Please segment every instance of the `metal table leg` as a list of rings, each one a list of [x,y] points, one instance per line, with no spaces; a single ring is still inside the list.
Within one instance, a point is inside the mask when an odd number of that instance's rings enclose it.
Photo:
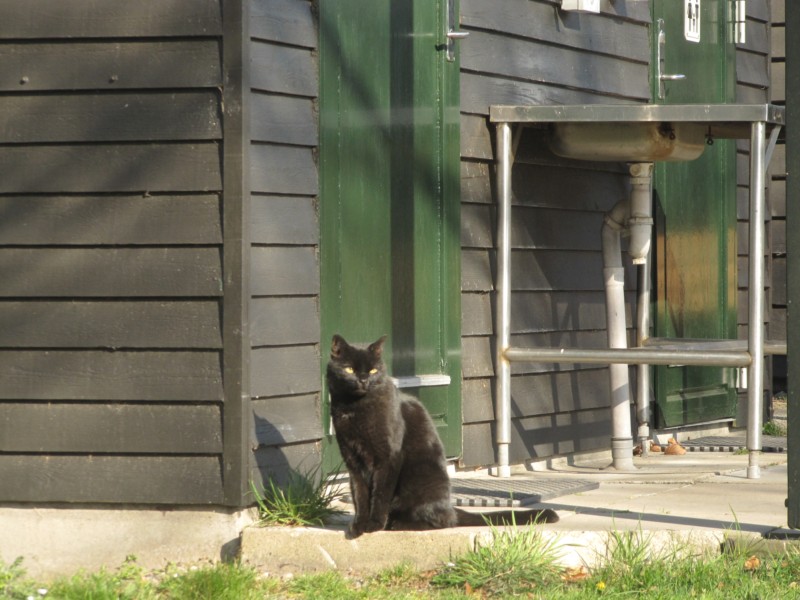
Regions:
[[[762,445],[761,435],[762,417],[764,354],[764,209],[766,130],[766,122],[754,122],[751,127],[750,161],[749,268],[749,288],[748,349],[751,356],[751,364],[749,368],[747,394],[748,400],[747,447],[749,454],[747,473],[749,479],[760,478],[759,457]]]
[[[498,164],[497,181],[498,189],[497,242],[497,280],[496,285],[497,305],[495,334],[496,338],[495,350],[496,376],[496,405],[497,476],[510,477],[509,448],[511,439],[511,392],[510,388],[511,366],[504,353],[510,347],[511,265],[511,170],[513,162],[511,128],[510,123],[497,123]]]

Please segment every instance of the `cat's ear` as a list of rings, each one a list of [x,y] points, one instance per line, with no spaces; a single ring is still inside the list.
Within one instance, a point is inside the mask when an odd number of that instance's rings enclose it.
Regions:
[[[335,333],[332,339],[331,352],[331,358],[338,358],[342,355],[343,350],[347,345],[347,343],[343,337]]]
[[[368,350],[379,359],[382,357],[383,346],[388,336],[384,335],[379,339],[368,347]]]

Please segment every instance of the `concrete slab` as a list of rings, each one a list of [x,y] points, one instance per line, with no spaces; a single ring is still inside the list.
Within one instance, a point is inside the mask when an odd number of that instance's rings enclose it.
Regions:
[[[163,509],[142,507],[30,506],[0,506],[0,559],[8,563],[22,555],[23,565],[34,578],[73,573],[77,569],[117,568],[131,554],[146,568],[160,568],[169,563],[199,564],[235,554],[262,571],[273,573],[297,573],[327,569],[372,572],[405,562],[421,569],[435,568],[492,537],[488,527],[464,528],[425,532],[379,532],[348,541],[345,537],[346,522],[323,529],[254,528],[252,511],[229,511],[222,509]],[[761,455],[762,477],[755,481],[746,479],[747,456],[716,452],[669,456],[659,455],[635,459],[636,471],[623,473],[608,468],[609,456],[595,455],[585,459],[549,461],[533,470],[515,469],[511,480],[521,482],[594,482],[596,488],[553,498],[537,505],[556,509],[562,519],[559,523],[536,526],[561,553],[564,566],[591,565],[607,554],[611,532],[629,531],[644,538],[655,551],[678,548],[693,552],[718,552],[724,540],[734,532],[747,544],[772,536],[782,541],[765,547],[781,547],[794,532],[786,530],[787,467],[785,455]],[[489,481],[497,489],[499,480],[482,471],[456,473],[453,478],[474,483]],[[571,489],[562,484],[543,487]]]
[[[637,471],[617,472],[606,468],[608,462],[602,458],[581,464],[564,464],[537,471],[515,470],[512,479],[573,478],[598,482],[598,488],[557,498],[534,506],[554,508],[562,518],[559,523],[536,526],[561,555],[560,561],[564,566],[593,565],[607,555],[615,533],[627,531],[646,540],[653,552],[719,552],[727,538],[735,534],[740,544],[756,542],[786,526],[787,467],[785,455],[762,456],[762,477],[757,480],[746,479],[747,456],[722,453],[694,454],[679,456],[654,456],[636,459]],[[421,569],[433,568],[491,538],[490,528],[462,528],[424,532],[379,532],[351,540],[345,539],[344,526],[328,529],[246,528],[242,533],[241,556],[244,561],[265,572],[275,574],[337,569],[359,572],[371,572],[404,562]],[[455,478],[476,481],[489,476],[483,473],[459,473]]]
[[[23,558],[22,566],[31,577],[42,578],[72,574],[79,570],[96,571],[104,567],[112,570],[122,565],[128,556],[135,556],[139,566],[153,569],[162,568],[170,563],[197,564],[237,555],[239,549],[240,531],[255,520],[255,510],[234,511],[198,508],[164,509],[141,507],[77,507],[73,505],[50,506],[0,506],[0,560],[9,564],[19,557]]]

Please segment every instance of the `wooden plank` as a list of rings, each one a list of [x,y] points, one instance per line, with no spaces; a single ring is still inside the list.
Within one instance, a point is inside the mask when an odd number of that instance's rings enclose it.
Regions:
[[[610,407],[610,392],[608,371],[605,367],[577,371],[529,375],[512,378],[512,417],[525,417]]]
[[[481,250],[462,250],[461,257],[461,288],[462,292],[488,292],[494,290],[493,273],[493,257],[489,251]]]
[[[786,97],[786,66],[784,62],[771,62],[771,81],[770,94],[772,102],[781,103],[785,103]]]
[[[786,215],[786,179],[772,179],[769,183],[769,187],[768,196],[771,213],[772,218],[776,218],[785,219]]]
[[[222,474],[218,456],[181,457],[67,456],[50,456],[2,454],[0,458],[0,498],[5,502],[74,502],[142,504],[220,504],[222,500]]]
[[[772,281],[780,284],[773,287],[772,302],[777,305],[787,305],[788,299],[788,294],[786,286],[787,276],[787,263],[786,256],[776,256],[771,260],[772,270]]]
[[[318,145],[318,134],[316,117],[311,99],[293,97],[259,93],[253,93],[251,97],[250,124],[250,132],[251,140],[257,142],[271,142],[297,145],[314,146]]]
[[[191,247],[172,248],[0,248],[0,272],[3,276],[3,284],[0,288],[0,297],[76,297],[219,296],[221,292],[221,271],[219,250],[215,248]]]
[[[495,419],[494,410],[494,378],[475,378],[462,380],[462,419],[464,424],[489,421]]]
[[[767,55],[751,53],[750,52],[736,51],[736,69],[737,81],[752,86],[766,89],[770,86],[769,75],[769,64]]]
[[[514,290],[533,291],[552,290],[563,291],[567,290],[574,291],[599,290],[603,289],[602,270],[602,257],[599,251],[573,251],[567,252],[544,250],[512,253],[512,284]]]
[[[511,330],[515,333],[532,333],[549,331],[590,330],[604,329],[606,325],[605,296],[603,291],[569,292],[559,292],[517,292],[512,295],[511,318]],[[492,309],[494,298],[491,293],[463,293],[462,298],[462,335],[490,335],[493,331],[493,314]],[[626,319],[628,323],[632,323],[635,303],[635,290],[627,292]]]
[[[319,392],[321,385],[320,357],[317,348],[313,345],[253,349],[251,358],[252,364],[251,389],[254,398],[261,398],[305,394]]]
[[[785,8],[786,0],[770,0],[770,11],[773,23],[785,23],[785,19],[786,15]]]
[[[120,196],[0,196],[0,245],[97,245],[218,244],[222,243],[219,195],[167,195],[145,196],[140,194]]]
[[[462,205],[469,202],[492,204],[493,201],[492,188],[492,182],[488,176],[489,164],[484,162],[461,160],[461,193]]]
[[[0,399],[6,400],[147,401],[206,402],[222,400],[219,353],[215,351],[201,352],[162,351],[136,352],[9,350],[0,352]]]
[[[0,0],[0,39],[123,37],[205,36],[219,35],[221,31],[221,19],[220,0],[138,0],[134,2],[99,0],[73,0],[66,2],[59,0]]]
[[[103,348],[114,349],[137,348],[182,348],[215,349],[221,347],[219,304],[217,300],[197,301],[164,301],[160,300],[118,301],[78,301],[70,299],[62,301],[0,301],[0,348]]]
[[[786,220],[771,220],[768,224],[770,235],[770,249],[773,254],[785,255],[787,250],[786,237]]]
[[[320,320],[318,299],[314,297],[276,297],[274,298],[252,298],[250,304],[250,341],[253,346],[272,346],[317,343],[320,337]]]
[[[563,210],[537,208],[524,206],[515,208],[511,228],[513,247],[532,249],[591,250],[598,248],[600,239],[604,213],[600,212],[572,211],[566,214]],[[463,204],[462,208],[461,231],[461,247],[478,248],[493,248],[495,234],[494,207],[487,205]]]
[[[99,41],[93,42],[0,44],[0,91],[26,92],[44,90],[74,90],[93,89],[97,90],[218,87],[222,85],[219,43],[215,40],[202,39],[193,41],[180,40],[170,41]]]
[[[512,252],[512,284],[515,291],[579,291],[602,290],[602,257],[599,250],[595,252],[585,251],[575,251],[565,252],[546,250]],[[493,278],[494,251],[484,250],[463,250],[462,255],[462,291],[489,291],[493,289]],[[626,268],[629,275],[633,278],[634,272],[629,264]]]
[[[519,105],[532,104],[577,104],[646,102],[648,98],[640,95],[633,98],[624,97],[615,93],[605,94],[579,89],[565,88],[538,82],[533,82],[463,71],[461,71],[461,110],[466,113],[489,115],[489,106],[497,104]]]
[[[768,327],[768,339],[778,341],[778,340],[787,341],[787,308],[780,306],[773,306],[770,311],[770,315]]]
[[[770,88],[756,87],[740,84],[736,86],[736,102],[742,104],[763,104],[769,102]]]
[[[464,292],[461,297],[462,310],[461,313],[461,330],[462,336],[485,335],[490,335],[494,330],[494,315],[492,309],[494,297],[491,293],[468,293]]]
[[[785,60],[786,36],[785,26],[773,23],[769,29],[771,46],[770,44],[770,50],[773,62],[779,61],[783,62]]]
[[[504,76],[518,80],[554,84],[571,88],[646,100],[650,94],[648,69],[649,49],[646,44],[639,63],[604,55],[576,51],[534,41],[480,31],[473,31],[461,47],[461,68],[470,72]]]
[[[12,95],[4,97],[0,117],[0,126],[4,143],[27,143],[137,141],[206,140],[221,139],[221,120],[218,94],[214,91],[193,91],[189,92],[139,92],[102,94]]]
[[[319,223],[314,198],[306,197],[256,196],[252,197],[251,215],[251,239],[253,243],[265,244],[315,245],[319,243]]]
[[[755,19],[764,22],[768,21],[770,17],[770,0],[749,0],[746,4],[746,16],[748,20]]]
[[[603,449],[609,448],[611,433],[611,415],[608,409],[597,409],[571,413],[566,413],[529,417],[513,420],[511,445],[509,451],[511,461],[522,462],[529,458],[537,458]]]
[[[491,135],[495,125],[490,124],[485,116],[461,114],[460,129],[461,134],[460,143],[461,157],[493,161],[494,157]]]
[[[224,29],[222,47],[225,82],[223,90],[225,141],[221,149],[224,179],[223,226],[224,243],[222,257],[224,277],[222,307],[223,347],[221,359],[225,402],[223,418],[223,459],[225,504],[229,506],[243,506],[253,501],[249,493],[250,432],[252,417],[250,382],[249,304],[250,300],[250,200],[252,191],[247,173],[250,165],[250,144],[248,123],[250,74],[249,10],[248,2],[223,2],[223,17]]]
[[[317,33],[312,12],[311,2],[307,0],[250,0],[250,31],[253,38],[276,41],[288,44],[312,48],[316,48],[317,42]]]
[[[540,416],[513,420],[511,445],[509,450],[511,463],[524,463],[532,459],[543,458],[555,455],[604,449],[609,447],[611,429],[610,412],[606,409]],[[478,423],[465,426],[463,432],[464,466],[473,467],[495,464],[494,423]]]
[[[518,155],[512,174],[512,201],[514,205],[544,207],[568,211],[608,211],[617,199],[628,195],[628,178],[623,172],[595,170],[594,163],[574,163],[570,165],[543,163],[528,164],[520,161],[524,156]],[[462,202],[493,204],[493,179],[489,175],[492,165],[482,162],[462,161]],[[530,148],[541,143],[537,140],[524,135],[518,153],[531,155]],[[567,211],[565,219],[573,213]]]
[[[318,173],[311,148],[265,144],[257,144],[252,146],[250,172],[251,184],[253,193],[278,194],[291,194],[313,196],[318,193]]]
[[[598,408],[607,408],[610,404],[610,396],[607,368],[595,368],[569,372],[536,374],[512,378],[512,404],[513,418],[559,413]],[[464,385],[464,424],[494,420],[493,380],[486,378],[465,380]]]
[[[319,394],[309,394],[284,398],[274,398],[253,401],[254,427],[253,438],[254,442],[253,447],[257,448],[320,440],[323,434],[322,430]]]
[[[254,247],[252,251],[251,278],[252,295],[258,296],[319,295],[319,267],[317,253],[315,247]]]
[[[769,55],[771,51],[770,26],[768,22],[748,19],[746,23],[746,51],[753,52],[765,55]]]
[[[22,453],[183,454],[217,454],[222,451],[221,412],[219,406],[204,405],[196,406],[76,404],[53,404],[1,403],[0,408],[0,437],[3,441],[4,452]]]
[[[610,2],[608,8],[623,13],[624,19],[592,17],[566,11],[554,10],[553,4],[534,2],[527,0],[504,0],[500,2],[487,3],[480,0],[462,0],[460,4],[461,24],[463,28],[476,28],[524,38],[536,39],[561,46],[648,62],[650,58],[650,44],[649,29],[650,15],[646,3]]]
[[[317,70],[310,50],[267,43],[255,42],[251,46],[252,58],[250,69],[252,87],[257,90],[290,94],[312,98],[318,95],[318,83]]]
[[[4,174],[0,181],[0,193],[31,193],[166,192],[221,191],[221,171],[218,145],[214,143],[182,143],[178,144],[91,145],[24,146],[0,146],[0,171]]]
[[[284,485],[292,472],[304,475],[313,474],[321,462],[321,443],[315,442],[281,446],[272,446],[259,448],[252,453],[251,478],[256,485],[261,487],[271,479],[277,485]]]

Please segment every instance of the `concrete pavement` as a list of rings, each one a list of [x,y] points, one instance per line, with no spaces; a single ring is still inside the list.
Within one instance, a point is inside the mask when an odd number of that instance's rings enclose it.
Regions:
[[[618,472],[608,468],[610,456],[596,455],[571,463],[549,464],[536,470],[516,469],[511,478],[574,478],[599,482],[597,489],[560,497],[536,506],[554,508],[562,518],[559,523],[537,526],[559,551],[564,566],[594,565],[606,555],[612,532],[632,531],[646,541],[654,552],[719,552],[727,538],[754,549],[768,543],[774,551],[786,542],[764,542],[765,537],[786,537],[787,512],[784,504],[787,494],[786,454],[761,454],[762,476],[756,480],[746,479],[747,455],[726,452],[690,452],[681,456],[658,454],[633,459],[638,470],[631,472]],[[345,539],[345,522],[326,528],[274,528],[246,527],[242,533],[240,554],[243,561],[271,574],[311,572],[332,569],[359,572],[372,572],[407,562],[420,569],[433,568],[472,548],[477,541],[489,541],[491,529],[483,527],[420,532],[381,532],[365,535],[355,540]],[[490,478],[486,472],[456,473],[455,478]]]

